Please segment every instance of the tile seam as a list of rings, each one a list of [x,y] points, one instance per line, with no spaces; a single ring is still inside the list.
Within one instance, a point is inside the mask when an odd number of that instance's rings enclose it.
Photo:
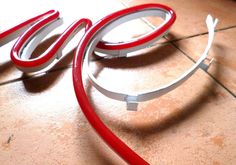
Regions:
[[[208,72],[202,69],[205,73],[209,76],[219,85],[224,89],[235,98],[236,98],[236,95],[229,89],[212,75]],[[172,42],[170,43],[177,49],[186,57],[194,63],[196,63],[196,61],[192,58],[180,48],[174,43]]]
[[[205,35],[209,33],[207,32],[201,32],[203,33],[194,34],[189,36],[181,37],[183,38],[179,37],[181,38],[172,39],[164,38],[168,40],[165,42],[161,42],[164,43],[169,43],[173,41],[173,42],[182,40],[191,38],[196,37],[203,35]],[[155,25],[154,25],[149,21],[145,19],[143,19],[141,18],[140,20],[149,27],[153,30],[155,29]],[[220,28],[215,30],[215,32],[217,32],[227,30],[234,28],[236,28],[236,25],[231,25],[231,26]],[[120,3],[124,5],[126,7],[130,7],[124,2],[120,1]]]
[[[44,74],[46,75],[50,73],[54,73],[54,72],[66,70],[72,68],[72,65],[67,65],[67,66],[51,70],[43,72],[38,73],[30,76],[26,76],[18,78],[12,79],[13,80],[8,80],[4,82],[2,82],[0,83],[0,87],[2,86],[12,84],[10,83],[15,83],[20,81],[27,80],[35,78],[39,75],[43,75]]]
[[[72,68],[72,64],[68,64],[68,65],[54,69],[38,73],[35,74],[30,76],[21,77],[9,80],[2,82],[0,82],[0,86],[6,85],[12,83],[13,83],[24,80],[33,78],[41,74],[46,74],[44,75],[58,71],[62,71],[67,69]],[[99,61],[105,58],[98,58],[100,59],[95,59],[91,61],[93,62]]]

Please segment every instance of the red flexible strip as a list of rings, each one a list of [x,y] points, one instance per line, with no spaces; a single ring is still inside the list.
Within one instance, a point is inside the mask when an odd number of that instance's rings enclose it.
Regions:
[[[66,30],[53,44],[47,51],[47,52],[38,57],[33,59],[25,60],[20,57],[20,52],[24,46],[25,43],[29,41],[32,36],[40,29],[54,21],[59,18],[59,12],[52,10],[33,18],[5,32],[1,34],[3,37],[17,29],[26,25],[34,23],[17,41],[13,47],[11,53],[11,58],[14,64],[20,69],[24,71],[24,68],[32,68],[31,71],[36,71],[47,66],[49,61],[52,61],[54,56],[57,52],[62,46],[66,40],[79,26],[84,25],[86,30],[87,30],[92,26],[92,22],[88,19],[82,19],[77,21],[70,26]],[[151,33],[135,40],[132,40],[128,42],[109,43],[105,42],[99,42],[97,46],[98,48],[110,50],[120,50],[135,47],[147,42],[166,32],[169,28],[175,21],[175,13],[168,7],[163,5],[157,4],[145,4],[147,5],[142,5],[122,10],[108,16],[111,22],[116,20],[116,15],[124,16],[132,12],[137,12],[144,9],[160,9],[165,11],[171,14],[171,17],[162,27],[155,30]],[[107,20],[107,17],[103,18]],[[0,38],[1,40],[1,35]]]
[[[88,46],[93,37],[95,37],[97,32],[103,27],[115,20],[125,15],[136,12],[142,10],[152,8],[161,8],[165,9],[170,10],[173,15],[171,21],[174,22],[175,18],[175,13],[169,8],[163,5],[155,4],[146,4],[144,5],[136,6],[119,11],[107,16],[101,20],[90,29],[85,35],[80,42],[76,51],[73,62],[73,83],[76,96],[80,106],[84,114],[89,122],[92,126],[108,145],[129,164],[142,165],[149,164],[131,149],[121,140],[108,128],[106,126],[97,115],[93,109],[89,101],[85,91],[82,79],[82,64],[85,53]],[[152,37],[150,35],[147,39],[143,39],[135,44],[139,44],[139,42],[145,42]],[[161,32],[167,30],[167,25],[163,28],[157,32],[159,33],[163,33]]]
[[[54,11],[56,10],[51,10],[49,11],[48,11],[35,17],[31,18],[26,21],[15,26],[1,33],[0,34],[0,39],[3,39],[9,35],[25,27],[33,24],[41,19],[46,16],[51,15],[55,15],[59,16],[59,12]]]
[[[11,54],[11,58],[15,65],[19,66],[20,67],[28,67],[28,68],[32,67],[36,67],[42,65],[48,61],[54,56],[64,43],[69,36],[80,26],[83,25],[85,26],[85,30],[87,30],[92,26],[92,22],[88,19],[81,19],[77,21],[76,21],[65,30],[57,40],[53,43],[53,47],[49,47],[51,48],[47,51],[47,53],[42,56],[38,58],[27,60],[28,61],[23,60],[19,57],[20,51],[24,44],[37,30],[43,28],[41,27],[46,25],[44,24],[49,24],[47,23],[55,19],[55,15],[53,15],[38,22],[18,39],[18,40],[13,47]]]
[[[155,30],[151,33],[148,35],[141,38],[136,38],[138,39],[127,42],[123,42],[118,44],[112,44],[108,43],[104,44],[105,43],[100,42],[97,47],[100,48],[112,50],[117,50],[134,47],[150,41],[156,37],[167,31],[172,25],[175,21],[176,19],[176,15],[174,11],[170,8],[167,6],[160,4],[143,4],[145,5],[141,5],[132,7],[122,10],[119,11],[109,15],[110,16],[105,17],[100,21],[102,21],[108,17],[109,17],[110,21],[115,21],[115,18],[116,20],[118,15],[121,16],[127,15],[130,13],[138,12],[139,10],[150,9],[161,9],[166,11],[170,13],[171,15],[171,17],[162,27]]]
[[[89,44],[93,37],[95,37],[97,32],[110,23],[126,15],[144,10],[153,9],[159,9],[167,11],[171,14],[171,18],[160,28],[145,36],[129,42],[119,43],[107,43],[99,42],[98,47],[103,49],[114,50],[118,50],[122,49],[131,48],[145,43],[166,32],[169,28],[174,22],[176,18],[174,11],[168,7],[160,4],[146,4],[129,8],[116,12],[105,17],[99,21],[93,26],[90,20],[86,19],[82,19],[75,22],[56,40],[54,46],[50,49],[49,53],[46,53],[45,55],[35,59],[25,61],[19,58],[19,52],[26,41],[28,43],[28,39],[39,29],[46,25],[55,20],[59,17],[59,12],[52,10],[28,20],[0,34],[0,39],[3,39],[15,32],[33,24],[33,26],[24,33],[17,41],[12,50],[11,55],[12,60],[17,66],[22,67],[36,67],[42,65],[50,60],[54,54],[58,51],[70,34],[74,32],[79,25],[84,25],[86,30],[88,30],[80,42],[76,51],[73,62],[73,83],[76,96],[82,110],[89,122],[97,132],[109,146],[129,164],[142,165],[149,164],[131,149],[115,135],[105,125],[96,114],[93,109],[88,99],[84,89],[82,78],[82,63],[84,55]]]

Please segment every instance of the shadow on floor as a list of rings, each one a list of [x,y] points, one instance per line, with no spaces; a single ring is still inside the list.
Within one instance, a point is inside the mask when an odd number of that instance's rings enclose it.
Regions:
[[[192,98],[190,102],[186,102],[185,106],[180,110],[176,111],[173,111],[176,113],[172,113],[166,116],[160,121],[155,122],[150,125],[145,125],[139,128],[131,126],[127,126],[126,124],[123,124],[124,128],[125,131],[130,133],[137,134],[137,136],[141,136],[144,138],[150,135],[158,133],[178,124],[191,117],[196,113],[204,109],[203,107],[210,101],[214,100],[213,101],[217,102],[217,98],[218,96],[216,90],[216,88],[218,84],[212,79],[213,80],[208,82],[210,83],[205,85],[207,86],[201,91],[201,95],[198,95]],[[221,46],[217,45],[215,45],[212,47],[217,54],[220,54],[224,52],[224,48],[221,44]],[[210,73],[213,77],[217,77],[219,75],[221,68],[220,70],[220,65],[215,65],[214,73]],[[210,75],[209,73],[206,74]]]
[[[119,126],[115,120],[107,119],[105,118],[107,118],[104,114],[97,112],[97,113],[100,117],[100,118],[104,119],[104,123],[108,122],[110,127],[120,130],[121,130],[129,134],[135,134],[133,135],[141,139],[142,139],[154,134],[157,134],[170,128],[173,126],[178,124],[184,121],[189,118],[194,116],[194,114],[204,109],[203,107],[211,100],[217,102],[217,93],[216,88],[218,84],[213,80],[211,81],[207,81],[209,82],[204,89],[204,90],[201,91],[201,95],[192,98],[191,102],[186,102],[186,105],[179,111],[175,111],[175,113],[173,113],[163,118],[161,122],[159,121],[151,123],[151,125],[147,125],[140,127],[135,127],[134,129],[134,126],[119,122]],[[213,45],[213,50],[214,48],[215,52],[220,54],[224,53],[224,47],[221,45]],[[102,148],[94,142],[92,146],[97,153],[97,156],[100,157],[102,152],[101,153]],[[212,74],[215,78],[220,72],[220,66],[216,66],[216,68]],[[91,93],[91,85],[89,85],[87,89],[88,97],[92,98]],[[101,70],[97,70],[95,74],[94,73],[95,77],[101,72]],[[107,67],[118,68],[122,68],[117,65],[113,66],[109,66]],[[111,160],[106,160],[107,164],[112,164]],[[95,106],[92,100],[90,101],[94,108]],[[133,59],[138,58],[143,58],[141,57],[133,57]],[[129,64],[129,67],[133,67],[132,64]],[[90,140],[94,140],[91,136]],[[160,58],[156,57],[157,59],[153,60],[154,61],[158,59]],[[132,59],[126,59],[128,60],[132,60]],[[109,62],[108,65],[110,64]]]
[[[1,65],[0,64],[0,69],[1,73],[6,72],[12,68],[13,67],[14,67],[11,61],[9,61],[5,63]]]
[[[24,78],[23,81],[25,88],[28,92],[35,93],[41,92],[48,89],[51,86],[55,83],[63,72],[64,69],[66,68],[70,68],[70,65],[73,59],[73,57],[75,49],[74,49],[69,52],[69,53],[65,55],[57,61],[57,63],[50,68],[49,71],[44,72],[38,71],[40,72],[31,74],[23,73],[22,76]],[[35,50],[33,53],[33,56],[30,58],[34,58],[37,57],[45,51],[59,36],[60,35],[58,35],[50,38],[41,43],[40,44]],[[48,73],[53,73],[53,75],[52,76],[48,76]]]
[[[170,57],[174,54],[177,49],[167,49],[172,45],[168,44],[163,44],[163,45],[153,48],[149,51],[145,53],[141,53],[139,56],[135,56],[127,58],[122,58],[104,59],[99,61],[98,63],[105,67],[125,69],[126,68],[132,68],[148,66],[153,64]],[[112,161],[112,158],[108,158],[106,154],[102,151],[104,149],[100,146],[106,145],[104,144],[98,144],[93,140],[94,138],[92,134],[90,138],[90,135],[88,138],[91,142],[90,141],[91,145],[96,152],[96,156],[105,159],[100,161],[104,164],[116,164],[116,163]],[[90,103],[91,103],[94,108],[95,106],[93,100],[92,102],[91,89],[91,85],[89,85],[86,89],[87,94],[90,99]],[[125,128],[121,126],[123,130],[127,129],[131,132],[129,133],[135,133],[135,130],[131,130],[130,128],[134,128],[132,126],[130,127],[125,127],[128,125],[124,124]],[[112,127],[116,127],[120,128],[120,124],[118,126],[116,122],[109,122],[109,126],[111,123]],[[99,69],[95,71],[94,75],[95,75],[96,78],[102,70],[101,66]],[[156,52],[165,52],[167,53],[163,56],[164,55]],[[100,117],[103,118],[107,118],[104,116]],[[98,113],[97,111],[98,115],[100,115],[99,111]]]

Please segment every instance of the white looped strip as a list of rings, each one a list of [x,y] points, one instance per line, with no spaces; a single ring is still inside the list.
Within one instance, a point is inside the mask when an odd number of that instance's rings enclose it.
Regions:
[[[218,19],[213,20],[212,16],[210,15],[207,16],[206,21],[207,26],[208,30],[208,42],[204,52],[203,53],[199,59],[190,69],[185,72],[178,78],[163,86],[159,87],[159,88],[148,91],[142,93],[136,94],[120,93],[122,92],[112,90],[104,87],[99,83],[91,72],[89,67],[90,57],[91,53],[92,53],[96,46],[96,45],[105,34],[115,26],[122,23],[122,22],[126,22],[128,20],[136,18],[143,14],[141,11],[138,15],[138,13],[133,14],[130,18],[129,16],[123,17],[106,26],[103,30],[102,28],[93,39],[90,44],[86,52],[85,60],[85,64],[88,75],[91,82],[95,88],[108,97],[117,100],[127,102],[127,109],[130,110],[137,110],[138,101],[139,102],[145,101],[159,97],[178,87],[179,86],[195,73],[196,70],[201,67],[201,65],[207,57],[214,38],[214,30],[216,25],[218,21]],[[140,49],[144,48],[145,47],[141,46]]]

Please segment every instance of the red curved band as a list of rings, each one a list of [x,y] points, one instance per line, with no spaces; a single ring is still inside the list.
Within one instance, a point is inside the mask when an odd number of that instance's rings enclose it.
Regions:
[[[34,67],[38,65],[40,65],[46,62],[50,59],[50,53],[48,56],[48,54],[40,58],[37,58],[33,60],[29,60],[25,61],[23,60],[19,57],[20,51],[23,46],[28,40],[35,32],[48,24],[53,21],[59,18],[59,12],[55,11],[53,11],[47,15],[42,19],[37,22],[22,35],[16,42],[13,47],[11,51],[11,59],[15,65],[22,67]]]
[[[131,149],[121,140],[109,130],[106,126],[96,114],[93,109],[88,99],[84,89],[82,78],[82,63],[84,55],[89,44],[93,37],[95,37],[97,32],[110,23],[126,15],[137,12],[145,10],[156,9],[160,9],[170,13],[171,17],[162,27],[143,37],[138,39],[127,42],[121,43],[110,43],[100,42],[97,46],[98,48],[110,50],[118,50],[130,48],[135,47],[152,40],[166,32],[174,22],[176,18],[175,12],[170,8],[164,5],[158,4],[146,4],[124,9],[109,15],[105,17],[99,21],[93,26],[89,19],[82,19],[75,22],[69,27],[65,30],[63,34],[56,40],[54,44],[47,53],[37,58],[28,60],[27,61],[23,60],[19,57],[20,52],[24,45],[29,40],[31,36],[35,34],[38,30],[54,21],[59,18],[59,12],[52,10],[28,20],[0,34],[0,39],[3,39],[15,32],[32,24],[34,25],[24,33],[17,41],[13,47],[11,53],[11,58],[13,62],[20,68],[32,68],[37,67],[44,66],[44,64],[51,60],[67,39],[79,26],[84,25],[87,31],[84,36],[81,40],[78,46],[74,57],[73,64],[73,83],[76,96],[82,110],[89,122],[97,132],[112,149],[125,160],[128,164],[140,164],[144,165],[149,164],[136,153]]]
[[[110,20],[116,21],[114,20],[120,17],[118,16],[123,16],[128,14],[126,13],[136,12],[140,12],[138,11],[146,9],[144,10],[153,9],[160,9],[170,13],[170,18],[162,27],[155,30],[151,33],[138,39],[127,42],[121,43],[115,43],[109,44],[111,43],[98,42],[100,43],[96,46],[99,48],[111,50],[119,50],[134,47],[142,44],[152,40],[158,36],[159,36],[164,33],[172,26],[176,19],[176,15],[174,11],[170,8],[167,6],[160,4],[145,4],[143,5],[137,6],[129,8],[122,10],[119,11],[103,18],[102,20],[107,18],[108,16]]]
[[[34,59],[26,60],[21,59],[20,54],[21,49],[23,48],[25,43],[29,41],[31,36],[33,36],[38,30],[54,21],[59,18],[59,12],[52,10],[31,19],[5,32],[0,35],[0,38],[5,36],[26,25],[34,23],[34,25],[25,32],[17,41],[13,47],[11,53],[11,58],[14,64],[20,69],[24,71],[24,68],[32,68],[31,71],[36,71],[49,65],[49,61],[52,61],[54,56],[61,47],[65,41],[75,29],[79,26],[83,24],[85,25],[85,29],[88,30],[92,26],[92,22],[88,19],[82,19],[77,21],[67,28],[65,32],[58,38],[48,52]],[[135,40],[132,40],[128,42],[109,43],[105,42],[99,42],[97,47],[101,49],[112,50],[118,50],[130,48],[135,47],[152,40],[158,36],[160,36],[168,30],[174,22],[176,18],[175,12],[170,8],[166,6],[159,4],[146,4],[141,6],[132,7],[127,9],[121,10],[108,16],[103,18],[101,21],[108,18],[112,21],[114,21],[121,16],[125,16],[129,13],[133,13],[138,12],[142,10],[159,9],[164,11],[170,14],[170,18],[162,27],[155,30],[151,33]]]
[[[50,15],[56,12],[53,10],[49,10],[51,11],[48,11],[35,17],[31,18],[26,21],[15,26],[1,33],[0,34],[0,39],[3,39],[9,35],[29,25],[33,24],[37,21],[41,19],[45,16]]]
[[[143,159],[114,134],[112,132],[102,121],[97,115],[93,109],[89,101],[85,91],[82,79],[82,64],[84,56],[86,52],[86,48],[90,45],[89,44],[93,37],[95,37],[97,32],[103,27],[107,25],[113,21],[125,15],[130,14],[136,12],[140,10],[144,10],[152,8],[159,8],[172,11],[174,17],[171,20],[165,27],[158,31],[158,34],[166,30],[167,26],[171,25],[175,19],[175,15],[174,11],[167,7],[163,5],[155,4],[146,4],[144,5],[136,6],[119,11],[107,16],[101,20],[97,23],[91,28],[89,30],[82,39],[79,44],[76,51],[73,62],[73,83],[76,96],[79,104],[84,114],[89,122],[96,131],[111,148],[129,164],[136,164],[134,165],[140,164],[144,165],[148,163]],[[154,36],[151,35],[146,38],[144,38],[134,43],[138,44],[141,42],[146,42]],[[130,46],[130,42],[126,45],[114,47],[115,48],[121,48],[125,47]]]
[[[33,26],[25,33],[20,37],[13,47],[11,53],[11,58],[15,65],[25,68],[38,67],[45,64],[46,63],[53,57],[62,46],[66,40],[79,26],[84,25],[86,31],[92,26],[92,22],[88,19],[81,19],[77,21],[76,21],[65,30],[61,35],[54,43],[53,47],[45,54],[40,57],[34,59],[26,60],[28,61],[23,60],[19,57],[20,51],[23,46],[25,42],[27,42],[30,37],[31,36],[39,29],[40,29],[47,24],[52,21],[58,18],[58,15],[52,15],[40,21]]]

